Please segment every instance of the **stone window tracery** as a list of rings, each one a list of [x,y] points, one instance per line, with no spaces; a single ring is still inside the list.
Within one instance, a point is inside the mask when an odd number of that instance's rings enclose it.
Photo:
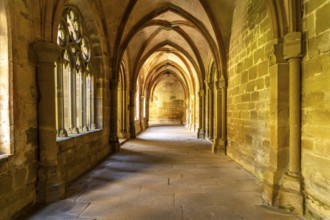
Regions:
[[[57,95],[56,99],[57,121],[57,135],[60,137],[65,137],[69,134],[76,134],[89,131],[96,128],[95,124],[94,105],[94,80],[93,69],[91,63],[91,51],[90,42],[84,31],[84,24],[82,18],[76,9],[68,6],[64,11],[58,27],[57,43],[62,49],[62,55],[56,66],[56,83]]]

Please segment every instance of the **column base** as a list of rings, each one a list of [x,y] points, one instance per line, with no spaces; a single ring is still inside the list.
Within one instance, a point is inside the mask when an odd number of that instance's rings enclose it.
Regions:
[[[135,125],[133,125],[135,124],[131,125],[130,130],[130,138],[136,138]]]
[[[202,129],[198,129],[197,138],[200,139],[205,139],[205,131]]]
[[[119,152],[120,148],[120,146],[118,138],[116,135],[114,135],[112,136],[111,134],[110,141],[109,140],[110,144],[111,150],[110,148],[111,153],[114,153]]]
[[[67,137],[68,135],[67,131],[65,129],[61,129],[58,133],[58,137]]]
[[[270,206],[278,206],[279,184],[278,186],[278,184],[283,173],[283,171],[281,172],[275,170],[277,169],[273,168],[268,168],[265,173],[265,177],[263,185],[263,189],[262,198],[264,203]]]
[[[304,196],[302,190],[302,181],[301,176],[291,175],[293,174],[286,173],[283,177],[283,182],[281,187],[279,191],[279,204],[280,208],[284,208],[285,209],[298,214],[303,214],[304,212]]]
[[[96,130],[96,124],[92,124],[90,127],[90,129],[94,130],[95,128]]]
[[[225,141],[221,139],[217,138],[215,138],[212,146],[212,153],[217,154],[226,154]]]
[[[70,135],[71,134],[79,134],[79,129],[76,127],[72,128],[69,130]]]
[[[127,131],[128,130],[124,130],[120,131],[120,136],[119,137],[123,139],[129,138],[130,135],[129,134]]]
[[[39,203],[48,203],[57,201],[64,198],[65,192],[65,187],[63,183],[59,177],[59,173],[57,164],[39,164],[38,173],[37,194],[37,199]]]

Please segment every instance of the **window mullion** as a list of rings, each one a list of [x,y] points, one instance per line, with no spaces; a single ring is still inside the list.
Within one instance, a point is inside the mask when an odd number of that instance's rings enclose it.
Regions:
[[[74,65],[71,69],[71,86],[70,90],[71,94],[71,133],[73,134],[77,134],[79,133],[79,129],[77,127],[77,118],[76,111],[77,107],[76,98],[76,81],[77,75],[75,66]]]
[[[56,93],[57,107],[57,135],[60,137],[66,137],[67,135],[67,131],[65,130],[64,121],[64,100],[63,89],[64,91],[63,84],[63,66],[60,62],[60,65],[56,65],[56,71],[57,69],[56,76],[56,81],[57,89]]]

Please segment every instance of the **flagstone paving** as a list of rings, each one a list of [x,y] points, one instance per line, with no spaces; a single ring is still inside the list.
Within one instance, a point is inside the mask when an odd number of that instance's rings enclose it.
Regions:
[[[210,152],[211,144],[205,140],[196,139],[196,134],[181,126],[162,126],[149,128],[135,139],[127,141],[122,145],[119,153],[110,156],[92,171],[70,186],[68,197],[64,200],[41,207],[23,219],[36,220],[88,219],[109,220],[206,220],[212,219],[223,220],[249,219],[253,220],[260,219],[274,220],[303,219],[297,216],[282,211],[269,208],[262,205],[261,194],[262,187],[258,181],[225,155],[215,155]]]

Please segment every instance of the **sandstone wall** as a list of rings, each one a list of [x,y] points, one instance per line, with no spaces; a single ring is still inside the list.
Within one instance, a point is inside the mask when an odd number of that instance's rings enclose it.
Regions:
[[[270,78],[267,55],[268,48],[272,39],[271,22],[270,18],[267,12],[266,2],[262,0],[253,0],[249,1],[241,1],[236,7],[233,20],[228,62],[228,97],[227,101],[228,105],[227,113],[228,141],[228,155],[261,180],[263,177],[265,168],[268,166],[269,156],[269,107],[270,91],[269,93]]]
[[[37,116],[37,97],[36,73],[34,65],[30,60],[29,51],[29,46],[34,40],[32,32],[33,26],[31,15],[31,9],[32,5],[21,1],[9,1],[10,18],[8,16],[9,26],[9,35],[12,42],[9,48],[12,53],[12,56],[9,61],[10,69],[10,74],[12,77],[13,91],[10,95],[11,101],[14,96],[15,100],[10,105],[10,109],[13,115],[11,141],[12,145],[11,155],[7,158],[0,158],[0,219],[9,219],[13,214],[36,201],[36,183],[37,177],[36,173],[37,167]]]
[[[40,40],[40,19],[37,14],[38,6],[34,1],[3,1],[8,2],[9,18],[9,24],[10,42],[9,49],[12,54],[9,61],[10,73],[13,79],[8,81],[13,85],[13,90],[10,96],[11,101],[10,106],[10,110],[12,114],[12,137],[11,135],[12,148],[11,155],[5,157],[0,154],[0,220],[4,220],[11,219],[26,207],[30,207],[37,202],[37,178],[39,152],[38,149],[38,116],[37,110],[39,97],[37,83],[36,60],[30,44]],[[68,138],[57,143],[59,151],[58,158],[58,164],[60,171],[61,179],[65,187],[74,179],[89,169],[109,153],[109,123],[110,119],[109,114],[110,110],[109,105],[109,89],[103,91],[104,97],[102,101],[103,106],[97,109],[97,111],[103,111],[103,129],[95,132],[75,137]],[[97,82],[98,86],[103,83],[104,88],[109,88],[109,82],[108,77]],[[103,66],[96,68],[96,70],[104,68],[104,72],[110,73],[112,71]]]
[[[94,166],[109,153],[109,146],[107,146],[109,140],[107,135],[102,135],[102,130],[98,130],[93,132],[57,142],[59,149],[59,163],[63,180],[67,184],[71,182]]]
[[[330,0],[304,0],[304,16],[303,27],[306,34],[306,55],[303,60],[302,81],[302,171],[304,179],[305,192],[306,196],[306,215],[313,215],[316,213],[324,219],[330,219]]]
[[[152,125],[152,123],[177,123],[181,124],[185,119],[185,108],[184,93],[183,88],[181,84],[176,77],[170,75],[165,77],[162,81],[157,84],[153,95],[153,99],[149,105],[149,117],[150,117],[149,121]]]

